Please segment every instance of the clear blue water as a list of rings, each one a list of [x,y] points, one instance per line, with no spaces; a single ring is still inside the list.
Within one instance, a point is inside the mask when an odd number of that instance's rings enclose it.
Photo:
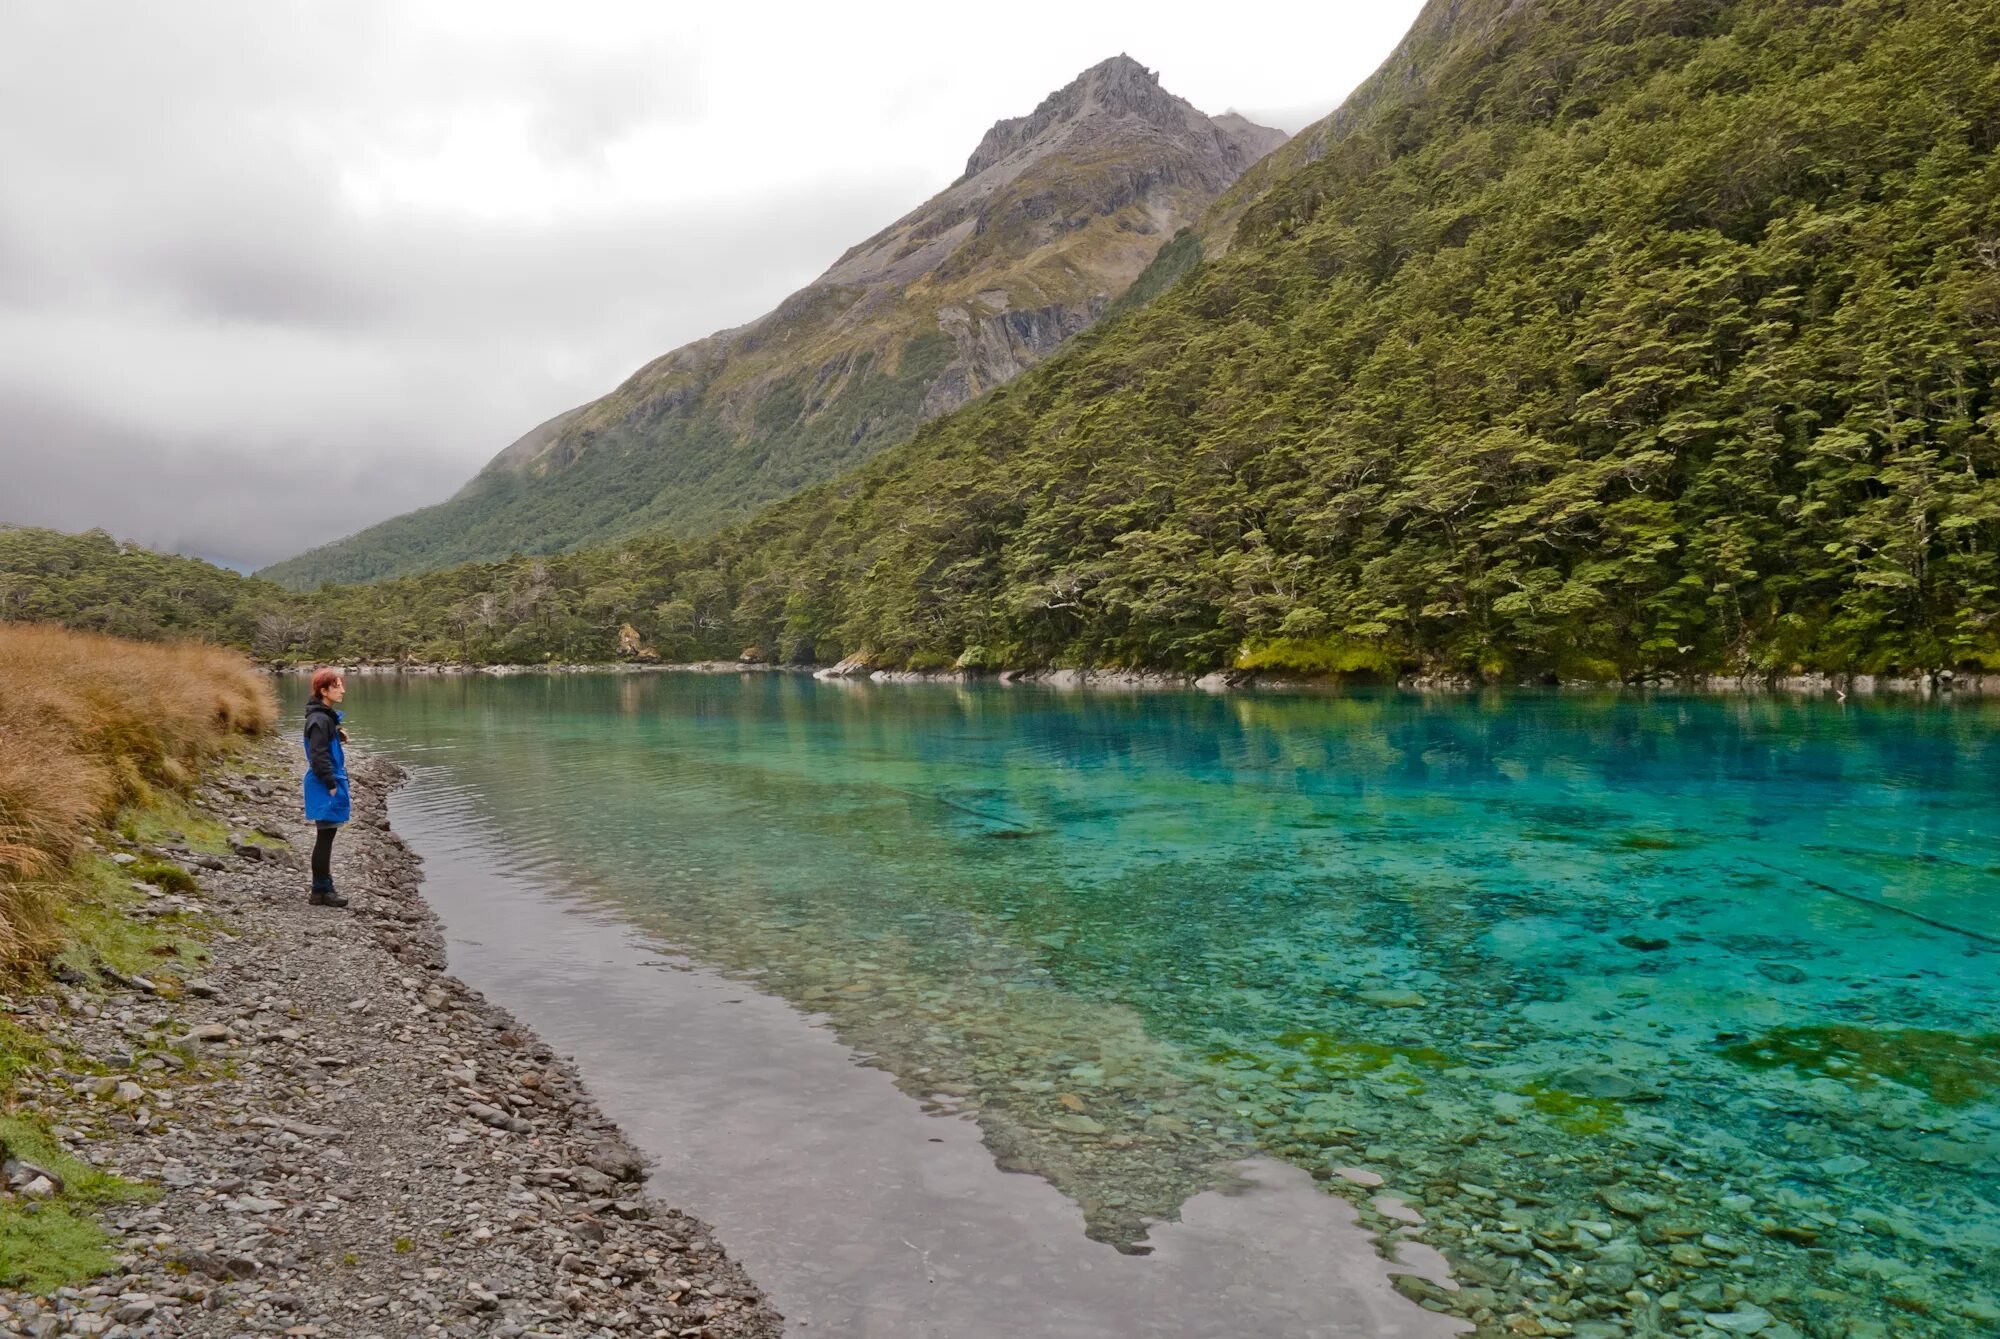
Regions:
[[[2000,1328],[2000,704],[1570,694],[1266,696],[1067,694],[1013,686],[827,684],[794,675],[357,679],[346,704],[355,736],[415,766],[528,867],[592,891],[664,941],[817,1012],[918,1099],[976,1116],[1002,1164],[1042,1173],[1083,1206],[1093,1234],[1131,1249],[1231,1159],[1260,1150],[1308,1167],[1385,1234],[1421,1234],[1452,1256],[1473,1307],[1671,1333],[1705,1314],[1771,1315],[1762,1332],[1841,1335],[1852,1317],[1918,1336]],[[1422,1228],[1380,1214],[1383,1190],[1419,1210]],[[1351,1185],[1344,1167],[1381,1174],[1382,1191]]]

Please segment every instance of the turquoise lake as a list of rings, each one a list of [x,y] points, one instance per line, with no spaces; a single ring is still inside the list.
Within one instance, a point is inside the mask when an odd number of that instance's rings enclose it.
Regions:
[[[1291,695],[1075,692],[991,685],[828,683],[793,674],[356,678],[346,705],[355,739],[412,767],[425,793],[498,841],[519,867],[587,891],[660,942],[816,1014],[917,1100],[975,1117],[1000,1164],[1041,1174],[1082,1207],[1092,1235],[1131,1251],[1234,1159],[1261,1153],[1307,1168],[1386,1236],[1406,1229],[1373,1197],[1390,1191],[1421,1214],[1463,1282],[1504,1317],[1535,1298],[1614,1333],[1687,1332],[1701,1315],[1747,1316],[1744,1333],[1950,1335],[2000,1331],[2000,703],[1572,693]],[[1349,1183],[1345,1167],[1379,1173],[1381,1192]]]

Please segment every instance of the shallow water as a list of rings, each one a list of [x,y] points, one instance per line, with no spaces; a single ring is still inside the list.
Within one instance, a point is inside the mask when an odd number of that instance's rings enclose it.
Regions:
[[[584,888],[656,939],[813,1013],[937,1114],[970,1114],[999,1165],[1039,1173],[1077,1205],[1092,1237],[1131,1252],[1164,1241],[1179,1210],[1247,1157],[1289,1161],[1355,1201],[1370,1227],[1436,1242],[1456,1264],[1464,1309],[1537,1310],[1593,1334],[1669,1332],[1706,1312],[1749,1332],[1844,1335],[1849,1318],[1880,1319],[1892,1333],[1959,1336],[2000,1320],[2000,705],[1519,693],[1493,697],[1086,695],[986,686],[828,684],[798,677],[670,675],[358,680],[347,704],[354,733],[418,768],[409,809],[432,835],[475,830],[523,876]],[[1331,1173],[1354,1166],[1380,1173],[1384,1191],[1362,1190]]]

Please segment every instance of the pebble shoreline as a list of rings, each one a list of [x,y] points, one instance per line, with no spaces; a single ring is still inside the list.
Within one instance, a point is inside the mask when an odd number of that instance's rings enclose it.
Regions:
[[[200,976],[176,986],[125,976],[107,996],[73,978],[35,1002],[39,1028],[87,1062],[26,1077],[22,1105],[39,1108],[72,1156],[160,1189],[159,1198],[106,1210],[120,1269],[43,1298],[0,1289],[0,1339],[78,1335],[114,1339],[261,1334],[357,1339],[415,1336],[657,1336],[774,1339],[783,1321],[699,1221],[647,1196],[643,1161],[589,1097],[574,1069],[508,1014],[447,973],[441,927],[420,896],[420,860],[390,832],[385,803],[401,772],[381,759],[354,764],[355,816],[336,845],[335,875],[350,908],[309,907],[302,851],[310,840],[290,775],[291,753],[267,742],[198,789],[197,805],[230,825],[232,855],[108,844],[113,860],[151,854],[180,864],[199,879],[200,891],[173,894],[147,885],[137,917],[192,917],[204,926],[209,959]],[[291,847],[237,840],[258,831]]]

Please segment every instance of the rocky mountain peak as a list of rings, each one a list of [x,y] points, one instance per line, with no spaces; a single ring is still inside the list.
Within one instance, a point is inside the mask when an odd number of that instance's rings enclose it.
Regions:
[[[1049,96],[1027,116],[999,120],[987,132],[969,159],[959,182],[963,182],[1071,125],[1094,115],[1137,118],[1165,129],[1180,130],[1200,115],[1188,103],[1163,89],[1156,74],[1123,52],[1089,68]]]
[[[655,358],[609,394],[539,425],[503,451],[456,497],[270,569],[280,579],[308,587],[332,576],[365,579],[540,547],[570,547],[663,527],[696,537],[906,438],[918,425],[1016,376],[1103,315],[1180,229],[1193,222],[1252,162],[1286,137],[1233,114],[1213,119],[1162,88],[1154,72],[1122,53],[1085,70],[1026,115],[997,122],[982,139],[960,180],[841,255],[819,278],[763,316]]]

